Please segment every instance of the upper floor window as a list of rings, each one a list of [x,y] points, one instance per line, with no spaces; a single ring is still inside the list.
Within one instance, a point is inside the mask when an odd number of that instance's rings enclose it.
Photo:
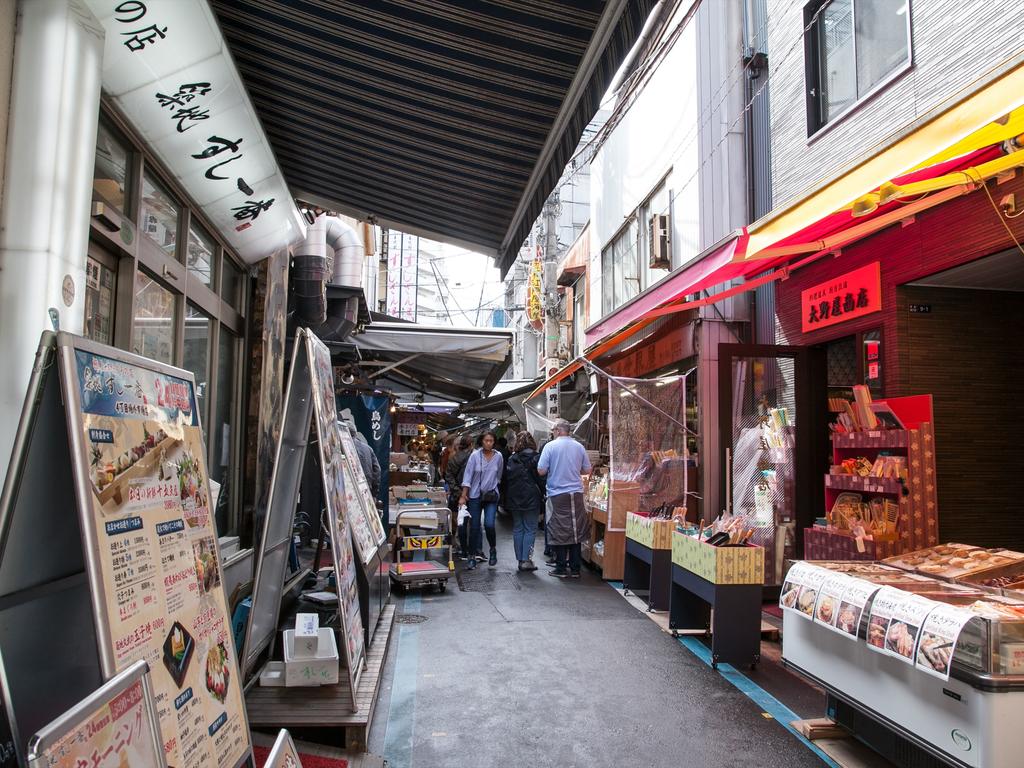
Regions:
[[[639,267],[639,250],[637,217],[633,215],[622,229],[602,251],[602,270],[601,274],[602,294],[602,313],[607,315],[641,292],[641,275]]]
[[[911,64],[910,0],[814,0],[805,7],[808,126],[808,134],[812,135],[879,88]]]

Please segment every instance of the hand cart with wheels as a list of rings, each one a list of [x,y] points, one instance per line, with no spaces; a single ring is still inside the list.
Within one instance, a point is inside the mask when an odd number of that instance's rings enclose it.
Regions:
[[[395,523],[396,538],[392,550],[392,563],[390,567],[390,577],[397,591],[401,592],[410,587],[434,586],[439,593],[446,590],[448,580],[454,574],[453,539],[451,528],[451,514],[446,506],[430,506],[404,509],[398,513]]]

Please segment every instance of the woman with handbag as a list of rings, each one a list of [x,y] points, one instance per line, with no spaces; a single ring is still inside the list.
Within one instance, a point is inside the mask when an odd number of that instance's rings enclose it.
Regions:
[[[503,476],[504,465],[502,455],[494,449],[496,438],[494,432],[488,431],[483,434],[481,447],[472,453],[467,463],[462,480],[462,490],[459,503],[467,505],[471,522],[471,531],[469,544],[472,555],[467,565],[467,569],[474,569],[479,561],[484,561],[482,547],[481,514],[490,547],[489,567],[496,567],[497,557],[495,523],[499,498],[498,486]]]
[[[532,552],[538,527],[538,520],[544,505],[545,481],[538,473],[537,468],[539,457],[533,436],[525,430],[518,433],[514,445],[514,451],[506,464],[504,483],[505,487],[504,508],[512,514],[514,547],[519,571],[535,571],[537,567],[532,560]]]

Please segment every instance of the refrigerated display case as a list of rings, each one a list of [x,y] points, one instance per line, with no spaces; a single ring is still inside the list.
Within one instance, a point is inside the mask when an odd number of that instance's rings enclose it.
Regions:
[[[896,735],[942,764],[964,768],[1002,768],[1022,764],[1024,730],[1018,726],[1024,716],[1024,602],[977,587],[899,571],[885,565],[857,563],[863,570],[849,571],[837,563],[815,563],[830,574],[841,572],[870,583],[875,592],[868,598],[854,632],[845,633],[821,623],[819,611],[801,611],[796,598],[784,613],[783,663],[822,686],[830,697],[842,705],[830,709],[841,723],[852,727],[864,741],[892,743],[886,736]],[[884,649],[893,637],[871,625],[877,601],[895,598],[922,608],[920,624],[901,627],[904,637],[912,637],[912,650],[902,659],[894,648]],[[956,613],[966,621],[943,643],[925,630],[932,614]],[[817,591],[815,606],[827,597],[828,589],[820,575],[808,580]],[[898,759],[890,750],[887,757]]]

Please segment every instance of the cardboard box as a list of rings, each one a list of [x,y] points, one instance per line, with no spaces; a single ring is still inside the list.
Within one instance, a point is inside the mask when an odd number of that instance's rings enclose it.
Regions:
[[[295,630],[284,630],[284,662],[285,672],[284,685],[290,687],[303,686],[307,687],[334,684],[338,683],[340,662],[337,644],[334,631],[330,628],[320,628],[318,632],[318,645],[315,658],[301,659],[295,657]]]
[[[714,584],[764,584],[764,551],[762,547],[750,545],[739,547],[715,547],[688,535],[674,532],[672,540],[672,562]]]
[[[652,550],[672,550],[672,536],[675,526],[672,520],[660,519],[656,520],[630,512],[627,516],[626,523],[626,537],[635,541]]]

